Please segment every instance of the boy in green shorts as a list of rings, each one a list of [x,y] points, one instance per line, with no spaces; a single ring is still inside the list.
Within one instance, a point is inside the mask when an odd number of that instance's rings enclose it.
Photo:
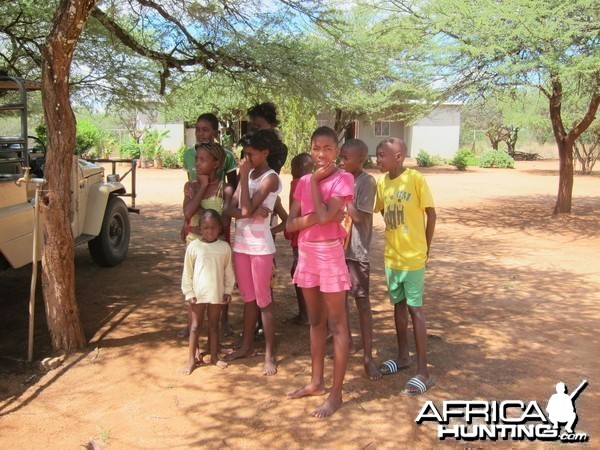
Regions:
[[[436,214],[432,197],[423,175],[412,169],[402,166],[408,151],[403,139],[390,138],[382,141],[377,147],[376,154],[378,167],[385,175],[378,180],[375,206],[374,211],[382,213],[385,221],[385,249],[384,254],[386,278],[391,302],[394,306],[394,314],[398,345],[398,359],[385,361],[380,368],[382,374],[387,375],[410,367],[407,330],[409,313],[412,319],[418,364],[416,375],[408,381],[402,392],[408,395],[419,395],[431,388],[435,383],[427,368],[427,336],[426,323],[422,305],[424,285],[425,266],[434,232],[436,219]]]

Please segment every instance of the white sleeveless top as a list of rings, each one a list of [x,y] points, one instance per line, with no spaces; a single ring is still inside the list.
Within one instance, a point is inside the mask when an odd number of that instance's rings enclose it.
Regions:
[[[259,217],[252,218],[236,219],[236,227],[232,251],[252,255],[266,255],[275,253],[275,246],[270,229],[271,218],[272,214],[265,218]],[[271,169],[267,171],[256,179],[252,179],[253,168],[249,175],[249,189],[250,199],[257,192],[263,180],[268,176],[272,174],[276,175],[278,179],[278,186],[276,191],[268,194],[268,195],[261,205],[273,211],[278,196],[282,190],[282,184],[276,172]]]

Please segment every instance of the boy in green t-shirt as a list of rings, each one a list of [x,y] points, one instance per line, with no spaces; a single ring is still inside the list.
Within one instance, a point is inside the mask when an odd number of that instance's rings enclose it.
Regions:
[[[424,286],[425,264],[428,258],[429,251],[435,228],[436,214],[432,197],[424,177],[418,172],[403,165],[408,150],[403,140],[396,138],[389,138],[379,144],[376,151],[377,164],[381,172],[387,173],[378,180],[375,206],[374,211],[382,213],[385,221],[385,249],[384,254],[386,278],[391,302],[394,306],[394,314],[398,345],[398,359],[385,361],[380,368],[382,374],[387,375],[410,367],[407,330],[409,313],[412,319],[418,364],[416,375],[408,381],[402,392],[408,395],[420,395],[436,384],[427,367],[427,328],[422,306]]]

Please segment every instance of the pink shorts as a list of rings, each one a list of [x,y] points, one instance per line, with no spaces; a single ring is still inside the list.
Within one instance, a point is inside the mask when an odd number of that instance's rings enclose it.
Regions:
[[[264,308],[272,302],[271,293],[271,278],[273,267],[274,254],[264,255],[250,255],[243,253],[234,252],[234,263],[238,287],[244,302],[251,302],[255,300],[260,308]]]
[[[350,281],[348,269],[345,260],[344,250],[341,241],[337,240],[332,240],[313,242],[299,242],[298,248],[299,254],[297,267],[292,282],[302,288],[306,288],[319,287],[320,292],[342,292],[350,289]]]

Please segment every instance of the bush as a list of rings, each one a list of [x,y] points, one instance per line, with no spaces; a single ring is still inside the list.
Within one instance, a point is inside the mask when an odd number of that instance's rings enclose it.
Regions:
[[[80,156],[87,153],[94,147],[98,148],[100,145],[100,141],[102,137],[102,133],[99,127],[93,123],[83,119],[79,119],[77,122],[76,131],[76,154]]]
[[[482,153],[479,165],[483,168],[514,168],[514,159],[509,155],[505,152],[501,150],[489,150]]]
[[[185,144],[181,144],[183,145],[178,149],[176,154],[177,162],[177,166],[179,167],[183,167],[184,158],[184,154],[187,149],[186,145]]]
[[[168,152],[164,152],[162,155],[163,166],[166,168],[180,168],[181,166],[178,161],[178,156],[176,153]]]
[[[456,166],[458,170],[462,171],[466,170],[468,165],[472,165],[473,159],[477,159],[474,154],[470,149],[464,148],[458,150],[450,164]]]
[[[140,159],[141,152],[141,148],[140,144],[136,142],[133,138],[129,137],[124,140],[121,145],[119,151],[119,155],[123,158],[136,159]]]
[[[420,150],[416,158],[417,163],[419,167],[430,167],[434,165],[434,162],[432,157],[429,153],[424,150]]]

